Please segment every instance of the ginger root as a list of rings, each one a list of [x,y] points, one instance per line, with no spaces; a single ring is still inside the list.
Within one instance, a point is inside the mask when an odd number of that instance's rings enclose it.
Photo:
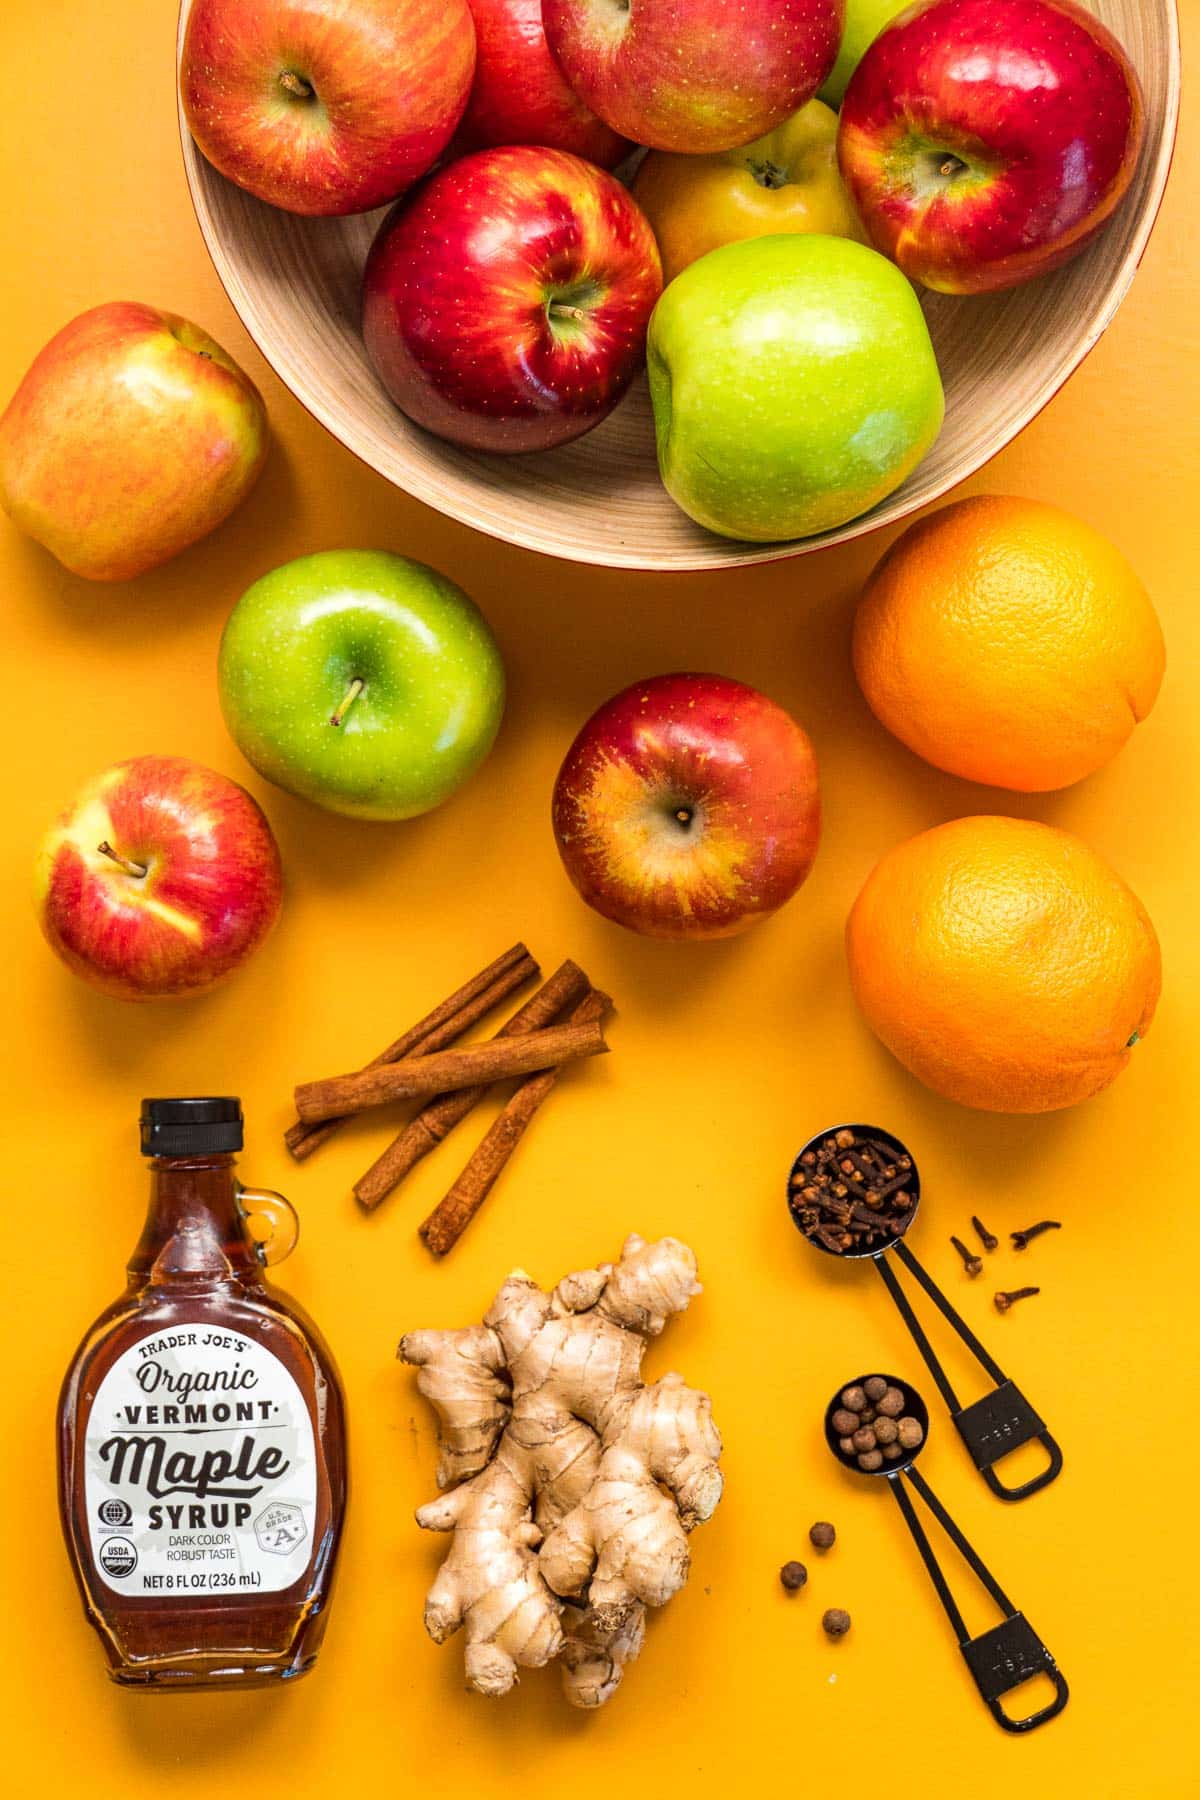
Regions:
[[[417,1510],[421,1528],[454,1533],[450,1549],[426,1599],[425,1628],[438,1644],[464,1628],[467,1686],[490,1696],[510,1691],[521,1667],[540,1667],[558,1658],[567,1697],[576,1706],[593,1709],[609,1699],[642,1646],[646,1608],[664,1605],[688,1578],[688,1533],[711,1516],[721,1496],[720,1443],[708,1396],[688,1387],[676,1373],[643,1385],[640,1369],[647,1342],[700,1291],[693,1252],[672,1237],[649,1243],[632,1234],[617,1264],[571,1274],[547,1295],[521,1270],[507,1277],[480,1327],[409,1332],[400,1342],[399,1357],[419,1369],[418,1387],[439,1413],[439,1498]]]

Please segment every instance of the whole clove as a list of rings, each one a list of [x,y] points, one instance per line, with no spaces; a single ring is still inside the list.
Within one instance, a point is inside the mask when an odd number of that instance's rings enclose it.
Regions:
[[[1048,1231],[1061,1229],[1061,1222],[1054,1220],[1043,1220],[1023,1230],[1012,1231],[1010,1235],[1014,1249],[1023,1250],[1036,1237]]]
[[[1040,1287],[1029,1286],[1008,1292],[1000,1291],[994,1295],[994,1305],[999,1313],[1005,1313],[1017,1302],[1040,1293]]]
[[[989,1252],[994,1252],[998,1246],[999,1241],[997,1237],[989,1231],[977,1216],[972,1215],[971,1223],[985,1250]]]
[[[961,1258],[967,1274],[974,1278],[982,1271],[982,1259],[968,1248],[957,1236],[951,1235],[950,1242]]]

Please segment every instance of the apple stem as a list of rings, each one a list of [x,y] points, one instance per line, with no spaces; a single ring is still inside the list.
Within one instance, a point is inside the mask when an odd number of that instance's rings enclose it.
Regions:
[[[330,717],[330,724],[335,727],[340,727],[350,709],[365,687],[365,681],[360,678],[355,678],[352,682],[336,711]]]
[[[769,190],[776,190],[791,184],[786,170],[768,159],[760,162],[750,161],[748,167],[755,181],[761,186]]]
[[[578,321],[585,321],[588,315],[583,308],[556,301],[550,301],[548,309],[549,316],[569,318]]]
[[[312,86],[292,70],[285,70],[278,76],[279,84],[287,93],[295,98],[305,100],[313,98],[315,91]]]
[[[148,866],[134,861],[120,855],[106,839],[97,846],[97,851],[112,861],[130,876],[139,879],[144,879],[148,872]]]

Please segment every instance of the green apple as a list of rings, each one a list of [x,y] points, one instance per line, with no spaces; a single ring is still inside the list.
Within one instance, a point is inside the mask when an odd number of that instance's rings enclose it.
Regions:
[[[478,608],[455,583],[421,563],[384,551],[342,550],[314,554],[286,563],[255,582],[236,605],[223,634],[219,657],[220,702],[226,723],[243,754],[263,776],[281,787],[332,811],[364,819],[395,820],[416,816],[438,806],[483,762],[493,744],[504,706],[504,672],[496,642]]]
[[[650,321],[648,369],[662,480],[677,504],[697,522],[722,535],[759,542],[801,537],[833,528],[867,511],[899,485],[934,444],[945,408],[938,366],[914,289],[895,266],[873,250],[842,237],[788,234],[738,242],[713,250],[683,270],[665,290]]]
[[[845,24],[837,58],[831,73],[819,93],[819,97],[829,106],[840,107],[847,85],[866,49],[887,23],[912,4],[912,0],[846,0]]]

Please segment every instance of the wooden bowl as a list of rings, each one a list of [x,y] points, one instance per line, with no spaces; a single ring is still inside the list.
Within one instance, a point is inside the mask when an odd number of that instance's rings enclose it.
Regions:
[[[1148,241],[1165,187],[1177,124],[1180,89],[1179,23],[1171,0],[1089,0],[1126,47],[1144,85],[1147,113],[1146,144],[1129,193],[1099,240],[1067,267],[1007,293],[974,299],[925,294],[923,302],[946,391],[947,417],[939,442],[906,483],[873,511],[834,531],[784,544],[750,545],[710,535],[678,510],[658,480],[650,406],[643,379],[596,431],[555,451],[505,458],[453,448],[412,425],[392,404],[368,363],[359,330],[360,271],[382,213],[327,220],[301,218],[267,207],[224,179],[201,157],[180,118],[187,179],[202,234],[222,282],[249,333],[281,379],[318,420],[361,459],[412,496],[484,533],[554,556],[602,566],[667,571],[745,565],[820,549],[902,519],[968,477],[1012,439],[1052,397],[1107,328],[1129,286]],[[182,0],[179,46],[191,0]]]

